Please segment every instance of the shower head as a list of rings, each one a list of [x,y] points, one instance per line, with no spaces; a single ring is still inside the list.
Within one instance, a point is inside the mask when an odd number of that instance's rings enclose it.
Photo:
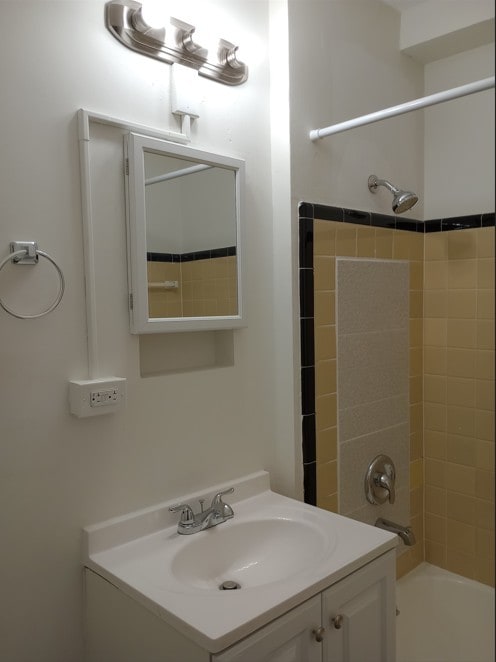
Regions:
[[[378,186],[385,186],[393,195],[392,209],[394,213],[399,214],[405,212],[415,205],[418,200],[418,196],[414,193],[410,191],[404,191],[399,189],[386,180],[382,179],[378,179],[374,174],[368,177],[368,188],[372,193],[376,193]]]

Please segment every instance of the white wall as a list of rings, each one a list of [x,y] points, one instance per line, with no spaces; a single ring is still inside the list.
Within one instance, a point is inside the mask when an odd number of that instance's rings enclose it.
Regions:
[[[403,217],[422,218],[423,150],[423,117],[417,113],[376,124],[312,143],[309,139],[309,131],[371,112],[423,95],[423,67],[398,51],[400,20],[398,12],[380,2],[350,1],[288,0],[289,64],[289,118],[282,112],[283,100],[278,99],[283,123],[289,121],[291,184],[291,226],[280,223],[274,249],[280,244],[291,245],[292,271],[282,270],[283,278],[291,279],[293,296],[292,312],[294,328],[298,329],[299,302],[298,297],[298,203],[303,201],[391,214],[391,197],[386,191],[381,195],[372,195],[367,188],[368,175],[372,174],[391,179],[396,185],[416,191],[420,197],[420,203]],[[292,349],[295,361],[294,380],[298,388],[300,377],[300,351],[298,333],[294,334]],[[301,434],[299,420],[296,429],[299,438]],[[273,187],[280,179],[274,178]],[[278,67],[273,60],[272,69]]]
[[[429,0],[408,5],[401,13],[400,49],[420,62],[427,63],[471,49],[494,40],[494,1],[486,0]]]
[[[391,214],[391,197],[385,190],[374,196],[366,187],[369,174],[392,180],[397,186],[418,192],[422,202],[422,135],[423,127],[421,113],[413,113],[312,142],[308,138],[309,130],[323,127],[422,96],[423,88],[423,67],[399,52],[400,13],[382,3],[364,0],[321,2],[317,0],[290,0],[291,150],[293,207],[298,200]],[[422,207],[421,203],[402,217],[421,218]]]
[[[275,333],[274,354],[275,369],[272,377],[275,397],[274,420],[276,428],[274,451],[274,461],[281,474],[280,489],[284,492],[294,492],[296,497],[303,498],[303,469],[301,457],[301,426],[299,337],[295,320],[297,308],[297,286],[294,279],[298,243],[295,239],[294,208],[291,197],[290,108],[289,73],[289,37],[287,0],[270,0],[269,11],[270,39],[269,46],[270,80],[271,140],[273,244],[274,318],[277,322],[274,329]]]
[[[425,131],[424,142],[425,158],[424,181],[426,218],[437,218],[494,211],[495,160],[494,155],[494,89],[425,109]],[[494,75],[494,43],[431,62],[425,68],[425,93],[429,94],[475,81]]]
[[[126,304],[125,225],[119,157],[122,147],[110,128],[93,132],[91,149],[110,159],[95,200],[100,244],[97,254],[98,326],[103,372],[128,377],[128,406],[121,414],[80,420],[70,416],[67,400],[67,380],[86,377],[86,330],[76,110],[81,107],[158,128],[179,129],[168,109],[170,67],[125,49],[103,26],[103,2],[30,2],[2,2],[2,25],[7,26],[0,45],[1,118],[0,161],[1,257],[7,254],[10,240],[34,240],[57,259],[66,276],[66,294],[57,311],[36,321],[16,320],[0,310],[0,482],[1,580],[0,659],[12,662],[78,662],[82,659],[80,533],[85,525],[262,468],[271,469],[272,442],[274,438],[272,260],[269,82],[267,59],[250,60],[250,78],[244,86],[231,88],[200,78],[201,117],[192,127],[193,145],[246,159],[247,286],[249,328],[234,332],[234,366],[140,379],[138,338],[129,334]],[[54,291],[49,269],[42,265],[18,273],[10,264],[0,276],[1,296],[12,306],[25,311],[40,310]],[[266,2],[208,2],[228,39],[235,29],[243,45],[252,39],[267,43],[268,17]],[[294,479],[274,476],[294,491]],[[22,293],[17,289],[24,280],[31,281]],[[290,438],[288,455],[295,455]]]
[[[7,255],[10,240],[35,240],[58,260],[66,275],[67,289],[62,303],[53,314],[35,321],[19,321],[0,311],[0,484],[1,578],[0,658],[13,662],[80,662],[82,656],[80,530],[85,525],[260,468],[273,469],[275,486],[290,494],[300,494],[298,439],[294,438],[298,351],[292,321],[298,310],[295,272],[297,245],[296,209],[298,200],[390,212],[390,196],[371,196],[365,183],[372,172],[423,194],[422,114],[412,114],[311,144],[309,130],[423,95],[423,67],[398,52],[399,14],[378,2],[290,0],[288,18],[284,0],[271,3],[270,29],[281,41],[273,40],[269,69],[267,43],[269,20],[267,2],[216,0],[200,3],[225,29],[225,37],[261,45],[259,60],[249,54],[250,76],[247,84],[233,89],[200,78],[201,118],[192,126],[193,145],[246,159],[247,283],[249,327],[234,333],[235,366],[140,379],[138,338],[128,334],[124,216],[119,141],[110,129],[94,131],[91,147],[104,159],[110,154],[106,177],[95,192],[101,244],[97,253],[98,319],[101,371],[128,377],[128,407],[121,414],[77,421],[67,410],[67,380],[87,376],[86,330],[76,111],[81,107],[158,128],[178,130],[169,112],[169,67],[125,49],[103,27],[103,0],[79,2],[3,1],[0,82],[2,86],[0,154],[0,255]],[[0,275],[0,294],[6,303],[27,313],[45,306],[56,285],[47,264],[19,272],[9,265]],[[190,2],[182,0],[178,17],[194,23]],[[289,21],[290,79],[284,34],[286,17]]]
[[[145,186],[147,250],[166,253],[184,253],[236,245],[236,173],[231,169],[213,167],[209,169]],[[148,152],[145,156],[145,177],[150,178],[171,171],[190,167],[194,162],[169,157]]]

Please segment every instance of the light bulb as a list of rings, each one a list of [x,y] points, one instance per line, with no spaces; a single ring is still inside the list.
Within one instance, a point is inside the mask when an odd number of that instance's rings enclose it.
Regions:
[[[267,57],[266,45],[263,42],[258,36],[248,32],[238,38],[240,45],[236,53],[237,60],[251,67],[260,65]]]
[[[141,14],[146,24],[152,28],[156,29],[165,27],[168,21],[168,17],[164,2],[159,0],[143,0]]]

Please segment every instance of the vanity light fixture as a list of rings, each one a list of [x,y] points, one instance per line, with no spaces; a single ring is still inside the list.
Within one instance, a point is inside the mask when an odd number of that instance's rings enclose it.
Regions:
[[[233,86],[244,83],[248,77],[248,66],[237,59],[236,54],[238,47],[227,40],[219,39],[216,53],[209,52],[194,40],[195,26],[171,17],[168,26],[160,28],[154,28],[148,25],[143,17],[142,4],[133,0],[112,0],[105,5],[105,18],[106,26],[113,36],[127,47],[142,54],[169,64],[181,64],[197,70],[199,75],[221,83]]]

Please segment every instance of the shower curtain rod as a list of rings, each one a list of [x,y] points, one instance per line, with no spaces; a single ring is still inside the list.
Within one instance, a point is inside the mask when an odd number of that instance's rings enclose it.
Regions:
[[[482,91],[495,87],[495,76],[477,81],[420,98],[398,105],[345,121],[324,128],[311,130],[309,134],[311,140],[315,141],[322,138],[361,126],[369,124],[426,107],[434,105]]]
[[[160,183],[166,181],[181,177],[185,175],[192,174],[208,169],[212,168],[212,166],[205,164],[198,164],[193,166],[155,176],[145,180],[145,187],[156,183]]]

